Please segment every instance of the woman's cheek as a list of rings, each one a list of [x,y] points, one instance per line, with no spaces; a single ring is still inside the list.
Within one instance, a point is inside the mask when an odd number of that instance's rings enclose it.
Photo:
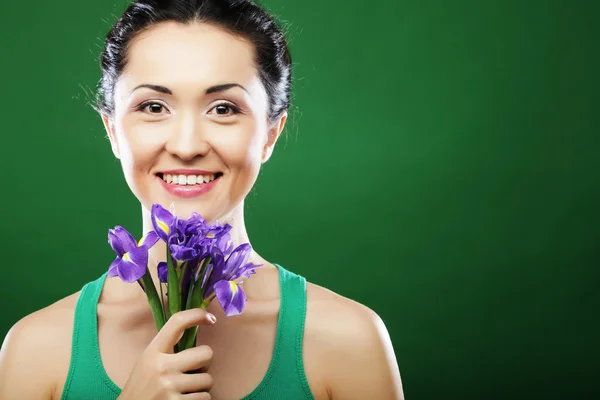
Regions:
[[[139,126],[128,132],[127,141],[130,149],[130,153],[134,160],[134,164],[145,164],[154,159],[157,155],[156,153],[161,149],[164,141],[164,133],[159,129],[152,127],[143,127]]]
[[[213,137],[213,143],[211,143],[211,147],[216,151],[222,160],[226,163],[229,168],[234,168],[240,165],[246,165],[255,157],[255,153],[257,152],[259,143],[255,140],[254,135],[249,133],[247,127],[242,126],[237,129],[231,131],[226,134]]]

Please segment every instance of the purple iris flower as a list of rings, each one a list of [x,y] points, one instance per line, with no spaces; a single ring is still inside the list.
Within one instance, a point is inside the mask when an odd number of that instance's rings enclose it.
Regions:
[[[216,242],[215,245],[220,251],[220,253],[226,256],[228,256],[232,252],[234,244],[231,238],[231,235],[227,232],[219,237]]]
[[[168,277],[168,273],[167,262],[159,262],[157,269],[159,281],[162,283],[167,283]]]
[[[230,233],[231,225],[217,223],[210,225],[197,213],[192,213],[188,219],[180,219],[158,204],[153,204],[151,213],[152,223],[157,235],[167,244],[171,255],[171,260],[177,274],[181,296],[181,304],[185,305],[191,288],[195,292],[199,290],[199,301],[205,309],[215,296],[227,316],[237,315],[243,312],[246,301],[246,296],[240,285],[236,280],[249,277],[259,266],[247,261],[253,249],[249,243],[242,244],[235,248]],[[163,262],[158,264],[158,273],[159,281],[163,283],[168,282],[168,264]],[[210,259],[209,265],[202,266]],[[195,300],[189,299],[196,305]]]
[[[137,281],[144,275],[147,269],[148,257],[148,251],[159,239],[158,235],[152,231],[143,236],[141,240],[137,243],[132,235],[124,228],[116,225],[115,229],[110,229],[108,235],[108,241],[113,250],[117,253],[117,257],[110,265],[108,272],[109,277],[119,276],[124,281],[129,283]]]
[[[246,296],[240,284],[234,281],[240,278],[247,278],[256,272],[255,269],[260,266],[247,261],[252,251],[250,243],[244,243],[235,248],[226,258],[225,254],[216,246],[212,256],[212,271],[206,284],[207,289],[203,297],[204,304],[208,304],[215,296],[227,316],[237,315],[242,313],[244,309],[246,300]]]
[[[176,218],[170,230],[167,241],[173,262],[178,274],[180,285],[182,304],[186,304],[190,286],[192,274],[199,268],[200,263],[206,256],[205,247],[202,243],[206,241],[201,232],[205,229],[205,222],[200,219],[198,215],[193,215],[187,220],[181,220]]]
[[[198,272],[202,261],[209,255],[215,246],[221,245],[223,252],[230,252],[233,247],[229,233],[232,227],[228,224],[224,225],[217,223],[211,226],[197,213],[193,212],[188,219],[180,219],[158,204],[153,204],[151,213],[151,217],[154,229],[160,238],[167,243],[171,254],[172,261],[179,279],[182,304],[186,303],[192,279]],[[159,265],[159,280],[166,282],[168,275],[168,269],[166,265]]]
[[[224,226],[218,223],[214,225],[210,225],[197,213],[193,212],[187,220],[177,218],[159,204],[154,204],[152,207],[151,217],[154,229],[160,238],[169,245],[169,249],[173,259],[182,262],[202,259],[209,255],[215,245],[221,246],[222,251],[226,253],[231,251],[232,247],[231,239],[228,233],[232,228],[228,223]]]
[[[151,211],[151,218],[154,230],[163,241],[167,243],[167,241],[171,226],[173,225],[175,218],[170,212],[158,204],[153,204]]]

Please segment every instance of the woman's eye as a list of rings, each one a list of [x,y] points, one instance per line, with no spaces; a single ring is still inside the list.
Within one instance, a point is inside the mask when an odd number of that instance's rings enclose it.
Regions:
[[[152,113],[159,113],[161,112],[163,108],[161,105],[157,104],[152,104],[147,106],[149,111]]]
[[[150,102],[152,103],[144,103],[142,104],[138,107],[138,111],[143,111],[152,114],[159,115],[164,111],[167,109],[163,105],[159,103]]]
[[[229,104],[221,104],[216,106],[211,110],[214,110],[214,113],[218,115],[225,116],[234,115],[240,113],[241,110],[237,107],[233,105]]]

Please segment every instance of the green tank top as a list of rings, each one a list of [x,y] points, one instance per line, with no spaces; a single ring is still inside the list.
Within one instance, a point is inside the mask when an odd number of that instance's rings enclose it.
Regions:
[[[302,357],[302,346],[306,308],[306,280],[276,264],[279,270],[280,288],[280,309],[274,349],[271,361],[265,376],[260,384],[249,394],[242,400],[273,400],[286,399],[291,400],[314,399],[305,375]],[[110,379],[103,367],[99,351],[97,331],[97,305],[107,273],[104,273],[100,278],[84,285],[76,304],[72,342],[72,352],[69,371],[61,400],[115,400],[122,390]]]

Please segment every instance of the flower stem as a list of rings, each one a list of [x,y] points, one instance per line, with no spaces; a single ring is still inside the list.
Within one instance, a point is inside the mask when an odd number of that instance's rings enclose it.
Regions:
[[[181,300],[180,285],[178,275],[173,265],[173,262],[168,244],[167,245],[167,255],[168,275],[167,279],[168,283],[167,287],[168,295],[168,305],[170,317],[181,310],[180,304]],[[178,353],[180,349],[178,345],[176,344],[174,349],[174,353]]]
[[[208,284],[208,276],[205,280],[205,275],[211,260],[211,256],[207,256],[203,261],[203,262],[198,275],[198,279],[194,281],[194,277],[192,277],[192,284],[190,287],[190,292],[187,300],[186,309],[197,308],[201,308],[205,309],[208,307],[202,307],[202,298],[205,288],[202,287],[202,283]],[[191,348],[195,346],[198,326],[193,326],[185,331],[179,343],[180,348],[185,349]]]
[[[166,325],[167,316],[164,314],[166,313],[164,301],[163,285],[162,282],[161,283],[159,279],[160,296],[161,308],[163,316],[163,327],[165,323]]]
[[[144,275],[140,278],[144,287],[149,303],[156,326],[158,331],[161,330],[165,323],[164,308],[163,310],[162,302],[159,298],[151,276],[148,269],[147,269]]]

